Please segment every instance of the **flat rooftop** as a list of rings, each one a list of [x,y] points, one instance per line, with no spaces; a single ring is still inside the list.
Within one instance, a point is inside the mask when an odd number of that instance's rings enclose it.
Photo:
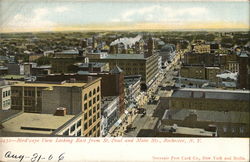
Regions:
[[[1,129],[6,132],[14,132],[25,133],[44,134],[50,134],[68,121],[74,117],[74,115],[56,116],[55,116],[52,114],[46,114],[28,113],[23,113],[13,118],[2,123],[2,126],[5,128]]]
[[[249,114],[246,112],[228,111],[229,112],[219,111],[212,111],[202,110],[184,109],[168,109],[170,110],[166,110],[166,112],[163,117],[163,120],[185,120],[185,118],[192,114],[196,114],[197,116],[197,121],[218,122],[227,123],[240,123],[249,124]]]
[[[28,87],[54,87],[58,86],[63,87],[74,87],[72,86],[78,87],[82,87],[87,83],[81,83],[83,82],[79,83],[45,83],[47,82],[43,83],[37,83],[35,82],[29,83],[25,82],[27,83],[18,83],[12,86],[19,86],[23,87],[21,86]]]
[[[175,130],[177,131],[171,133],[176,134],[191,135],[197,136],[201,136],[210,137],[210,136],[212,137],[214,133],[215,132],[206,131],[203,129],[197,128],[181,127],[177,126]],[[161,125],[159,128],[160,132],[168,132],[170,133],[171,132],[171,128],[174,126],[166,125]]]
[[[145,59],[144,54],[108,54],[107,56],[102,59],[113,59],[118,60],[116,59],[121,60],[146,60],[146,57]]]
[[[234,100],[240,100],[249,101],[250,90],[228,90],[214,89],[210,89],[192,88],[183,88],[174,91],[171,97],[184,98],[198,98],[215,99]]]
[[[13,116],[17,115],[18,114],[22,112],[19,110],[15,110],[9,109],[11,110],[0,110],[0,123],[1,123],[6,120],[7,120]]]
[[[93,68],[96,68],[105,66],[107,63],[94,62],[90,62],[90,63],[76,63],[75,65],[79,67],[80,68],[85,68],[89,67],[90,64],[91,64]]]

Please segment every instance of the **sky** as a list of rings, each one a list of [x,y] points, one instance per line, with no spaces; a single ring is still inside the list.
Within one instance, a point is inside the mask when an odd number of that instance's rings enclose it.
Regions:
[[[184,0],[174,1],[161,0],[147,1],[140,0],[136,2],[128,1],[101,1],[73,0],[0,0],[0,32],[19,32],[42,31],[87,30],[182,30],[231,29],[249,29],[249,2],[245,0],[237,1],[188,1]]]

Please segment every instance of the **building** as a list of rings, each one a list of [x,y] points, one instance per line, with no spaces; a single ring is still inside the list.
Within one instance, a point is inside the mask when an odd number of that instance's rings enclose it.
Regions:
[[[106,96],[108,97],[103,97],[102,100],[101,115],[102,113],[101,122],[101,136],[104,137],[108,134],[111,127],[116,123],[119,118],[119,97],[117,96]]]
[[[8,73],[8,67],[2,66],[0,66],[0,76],[7,75]]]
[[[136,105],[140,99],[141,91],[140,93],[141,88],[140,84],[141,80],[141,76],[140,75],[137,75],[133,76],[126,76],[124,77],[125,91],[125,99],[127,103],[126,103],[128,108],[131,104]]]
[[[181,77],[188,78],[198,79],[207,80],[211,82],[218,82],[218,78],[215,76],[221,73],[221,69],[218,67],[207,67],[200,65],[195,65],[187,66],[189,65],[185,65],[181,67],[180,73]]]
[[[214,131],[207,130],[200,128],[194,128],[179,126],[175,124],[173,125],[168,125],[162,124],[161,126],[160,124],[156,130],[155,136],[158,137],[215,137],[217,136],[217,132],[212,132]]]
[[[109,64],[110,69],[112,69],[116,66],[119,66],[123,71],[125,76],[132,75],[140,75],[142,76],[141,80],[144,85],[145,88],[150,87],[152,84],[156,79],[159,72],[158,62],[159,60],[159,55],[157,54],[153,54],[145,58],[143,54],[109,54],[108,56],[101,59],[96,59],[90,60],[94,62],[108,62]]]
[[[209,89],[204,89],[186,88],[182,88],[184,89],[179,89],[174,91],[170,99],[169,104],[170,109],[191,109],[200,110],[221,111],[230,111],[249,112],[249,99],[250,91],[235,90],[231,90]]]
[[[0,80],[0,96],[1,94],[0,99],[0,110],[7,110],[11,108],[11,86],[4,80]]]
[[[159,54],[161,57],[162,55],[162,62],[165,66],[167,63],[171,63],[175,57],[176,56],[176,52],[175,45],[171,44],[166,44],[168,45],[163,46],[160,51]]]
[[[51,69],[51,73],[68,73],[73,72],[75,71],[75,67],[74,64],[80,62],[85,62],[85,57],[81,56],[78,56],[78,55],[74,57],[54,57],[50,59],[52,68]]]
[[[161,121],[162,125],[174,125],[174,124],[182,127],[186,127],[194,129],[195,128],[203,129],[207,130],[211,130],[211,126],[213,127],[215,135],[213,136],[226,137],[248,137],[249,135],[249,114],[245,112],[231,111],[215,111],[205,110],[183,109],[170,109],[165,112],[165,113]]]
[[[91,78],[84,82],[77,82],[74,80],[58,82],[32,82],[20,83],[12,85],[12,105],[11,109],[16,110],[21,110],[25,112],[46,113],[51,113],[55,112],[55,108],[60,107],[67,107],[67,114],[77,114],[83,111],[92,111],[92,109],[96,109],[95,112],[100,109],[100,102],[101,96],[100,89],[101,91],[100,84],[100,78]]]
[[[50,65],[40,65],[42,66],[37,66],[32,68],[31,75],[34,76],[48,75],[51,74],[51,70],[52,66]]]
[[[205,75],[206,73],[205,79],[211,82],[218,82],[218,80],[217,75],[221,73],[221,69],[218,67],[205,67]]]
[[[76,63],[74,64],[75,68],[75,72],[83,71],[87,71],[91,73],[93,72],[95,73],[104,72],[108,72],[110,71],[109,66],[109,64],[107,63],[90,62],[85,62],[87,63]]]
[[[25,112],[31,112],[47,114],[53,114],[57,110],[56,107],[67,107],[66,115],[76,115],[83,112],[84,128],[84,132],[85,136],[91,136],[95,133],[95,136],[100,136],[100,131],[101,95],[100,78],[91,78],[87,81],[83,82],[76,82],[72,79],[70,82],[50,83],[43,82],[37,83],[22,83],[16,84],[12,86],[12,97],[13,103],[11,109],[16,110],[21,110]]]
[[[243,89],[250,89],[250,66],[249,64],[250,60],[250,56],[249,52],[242,52],[238,55],[239,59],[239,67],[238,84],[238,88]]]
[[[24,73],[24,69],[23,65],[14,63],[8,63],[7,65],[6,63],[8,70],[8,74],[11,75],[19,75]]]
[[[30,113],[18,112],[14,114],[7,116],[6,114],[6,118],[1,121],[1,124],[3,128],[0,129],[1,133],[0,132],[1,136],[37,136],[78,136],[91,137],[95,137],[99,134],[95,131],[90,135],[86,131],[84,128],[83,112],[76,115],[66,115],[66,108],[57,108],[56,112],[53,114],[44,114]],[[1,113],[5,114],[8,112],[2,112]]]
[[[94,73],[74,74],[66,74],[50,75],[38,77],[37,78],[38,81],[55,82],[60,82],[66,80],[74,79],[77,81],[84,81],[88,79],[90,77],[98,77],[102,78],[101,81],[101,96],[105,97],[106,96],[119,96],[119,111],[121,116],[123,114],[125,109],[124,98],[125,97],[124,92],[124,76],[123,72],[119,67],[115,67],[114,69],[107,73],[108,72],[102,73]]]
[[[196,44],[192,44],[191,46],[191,50],[195,53],[201,53],[199,54],[206,53],[210,53],[210,45],[208,44],[203,44],[200,43]]]
[[[206,78],[205,67],[203,66],[198,65],[194,66],[188,66],[186,65],[185,67],[185,65],[181,67],[180,73],[181,77],[188,78],[200,79],[204,79]]]

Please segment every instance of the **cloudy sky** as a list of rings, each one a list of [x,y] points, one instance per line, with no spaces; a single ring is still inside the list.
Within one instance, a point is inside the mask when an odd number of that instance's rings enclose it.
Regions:
[[[67,0],[0,0],[0,32],[38,31],[50,31],[73,30],[113,30],[152,29],[169,29],[173,30],[182,29],[231,29],[235,28],[240,29],[249,29],[249,2],[245,0],[237,1],[209,1],[205,2],[199,1],[192,2],[183,0],[175,1],[168,1],[164,0],[156,1],[140,1],[136,2],[126,1],[101,1]]]

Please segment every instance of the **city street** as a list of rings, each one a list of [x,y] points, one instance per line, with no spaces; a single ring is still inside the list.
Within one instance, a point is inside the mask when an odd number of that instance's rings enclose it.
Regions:
[[[157,123],[160,119],[159,117],[165,112],[161,110],[160,110],[162,105],[159,103],[160,101],[156,104],[149,104],[147,103],[142,106],[146,109],[146,115],[142,118],[142,114],[138,114],[135,118],[132,123],[132,128],[136,128],[135,129],[123,134],[124,137],[136,137],[140,131],[140,130],[145,129],[154,129]],[[168,69],[166,69],[165,73],[163,73],[164,76],[162,80],[157,82],[158,83],[153,86],[157,88],[152,88],[148,95],[149,95],[149,97],[155,96],[166,97],[171,95],[171,91],[167,90],[162,90],[161,87],[169,86],[173,86],[174,82],[173,78],[177,76],[178,75],[178,71],[177,71],[180,67],[181,66],[177,63],[179,62],[180,54],[177,54],[176,58],[170,65]],[[156,114],[155,112],[158,107],[159,109],[161,114],[155,115]],[[165,107],[165,104],[163,108],[167,108],[167,104]]]

